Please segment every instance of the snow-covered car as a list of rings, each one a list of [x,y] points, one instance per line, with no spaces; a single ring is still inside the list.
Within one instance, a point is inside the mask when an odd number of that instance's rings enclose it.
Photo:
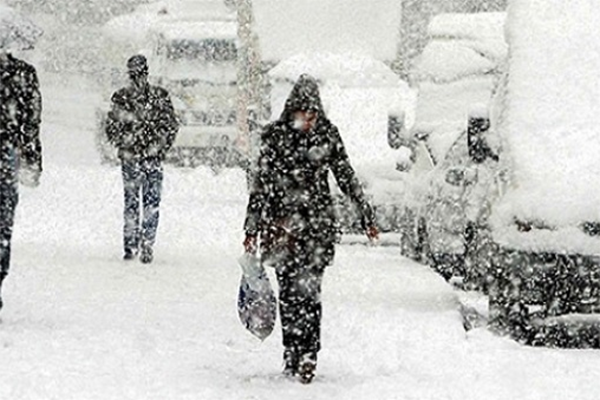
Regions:
[[[393,126],[390,122],[394,117],[411,108],[414,96],[407,83],[400,79],[386,64],[371,57],[354,53],[321,53],[313,52],[294,56],[282,61],[268,72],[269,79],[271,83],[271,119],[278,118],[294,83],[303,72],[313,76],[319,81],[322,100],[327,116],[339,129],[351,161],[365,190],[375,207],[379,227],[384,231],[397,231],[399,220],[399,211],[403,202],[405,186],[405,172],[401,171],[407,157],[408,149],[399,147],[393,140]],[[339,208],[342,225],[345,229],[353,230],[359,227],[358,219],[350,204],[344,201]]]
[[[502,112],[492,119],[492,130],[497,130],[507,145],[504,157],[512,167],[506,194],[493,206],[489,221],[493,246],[489,247],[488,260],[490,323],[497,329],[508,332],[514,337],[528,344],[573,347],[600,347],[600,238],[600,191],[596,180],[600,177],[598,123],[600,112],[600,57],[600,44],[596,38],[597,22],[600,18],[600,6],[580,3],[541,2],[533,0],[518,0],[510,4],[506,28],[509,52],[505,82],[497,102]]]
[[[149,60],[151,80],[169,91],[181,125],[174,147],[167,157],[167,161],[185,165],[208,163],[231,165],[239,164],[244,158],[237,146],[238,136],[236,121],[237,66],[237,26],[234,15],[222,3],[219,9],[214,7],[214,1],[203,0],[200,5],[188,2],[166,4],[161,8],[142,8],[142,12],[120,17],[108,23],[105,29],[112,36],[117,36],[119,41],[123,41],[122,32],[132,28],[139,42],[137,51],[145,54]],[[98,111],[100,151],[108,159],[114,158],[114,151],[107,142],[102,130],[108,102]],[[144,33],[140,34],[136,28],[129,25],[137,15]],[[209,4],[213,13],[202,13],[197,10],[208,10]],[[132,52],[131,45],[127,43],[127,49]],[[189,3],[189,13],[184,6]],[[181,8],[171,9],[176,5]]]
[[[413,151],[407,203],[402,232],[401,247],[403,254],[415,259],[428,262],[446,278],[456,275],[464,275],[465,254],[469,238],[465,236],[469,220],[479,219],[486,214],[482,191],[498,192],[501,170],[495,161],[501,150],[501,140],[496,134],[485,129],[487,113],[479,110],[487,110],[495,88],[498,83],[507,51],[503,27],[506,13],[479,13],[475,14],[442,14],[433,18],[428,28],[431,39],[416,63],[411,76],[418,91],[414,126],[403,133],[404,142],[409,144]],[[479,143],[489,150],[484,162],[478,162],[475,148]],[[469,147],[470,138],[473,146]],[[470,129],[469,120],[473,125]]]
[[[500,197],[505,190],[507,167],[500,159],[505,154],[500,146],[494,146],[496,131],[489,129],[489,115],[480,111],[474,112],[469,116],[468,127],[452,145],[444,157],[427,176],[428,189],[420,210],[422,252],[431,266],[449,281],[453,277],[459,278],[466,287],[485,290],[485,277],[480,268],[472,263],[473,255],[485,239],[487,225],[492,206]]]

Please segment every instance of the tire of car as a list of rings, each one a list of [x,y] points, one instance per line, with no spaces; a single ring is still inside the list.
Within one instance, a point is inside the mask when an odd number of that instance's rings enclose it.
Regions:
[[[500,249],[498,255],[494,259],[489,276],[488,298],[489,320],[489,325],[492,330],[501,334],[506,334],[523,343],[531,343],[531,328],[529,312],[522,295],[522,286],[524,282],[520,265],[527,260],[522,259],[523,255],[516,251],[508,249]]]

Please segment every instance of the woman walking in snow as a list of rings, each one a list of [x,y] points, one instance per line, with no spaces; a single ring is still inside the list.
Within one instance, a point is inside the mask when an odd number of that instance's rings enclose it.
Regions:
[[[363,225],[369,238],[373,240],[379,236],[374,223],[374,213],[367,201],[347,155],[338,130],[325,116],[316,79],[303,74],[295,84],[285,104],[284,111],[278,120],[266,126],[261,135],[260,154],[256,171],[252,180],[245,224],[245,250],[252,254],[260,248],[262,262],[275,267],[279,288],[279,306],[283,335],[285,375],[298,376],[302,383],[310,383],[314,377],[320,343],[321,303],[320,298],[322,278],[326,267],[332,264],[337,231],[333,206],[328,180],[329,171],[332,171],[342,191],[351,198],[361,212]]]

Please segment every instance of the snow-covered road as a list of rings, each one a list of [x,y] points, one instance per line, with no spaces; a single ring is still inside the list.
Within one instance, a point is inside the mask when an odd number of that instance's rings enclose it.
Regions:
[[[307,387],[281,378],[281,348],[278,330],[262,344],[245,331],[238,321],[235,306],[240,271],[235,259],[241,254],[242,224],[246,199],[244,173],[232,170],[216,175],[207,169],[184,170],[167,167],[155,263],[148,265],[121,262],[121,183],[118,168],[100,165],[93,146],[95,91],[83,81],[65,84],[46,78],[44,141],[45,171],[40,188],[21,192],[13,246],[13,267],[4,289],[5,306],[0,315],[0,399],[120,400],[133,399],[457,399],[557,399],[596,399],[600,388],[600,353],[595,351],[572,351],[526,348],[480,329],[464,332],[455,293],[445,282],[426,267],[401,257],[397,248],[339,245],[335,264],[327,271],[324,284],[323,349],[315,382]]]

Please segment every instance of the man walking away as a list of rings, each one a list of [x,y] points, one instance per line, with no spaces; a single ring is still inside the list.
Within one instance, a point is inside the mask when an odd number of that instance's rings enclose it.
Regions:
[[[179,126],[175,114],[168,92],[163,88],[148,84],[149,69],[146,58],[141,55],[134,55],[127,62],[130,85],[114,93],[111,100],[112,106],[108,116],[106,131],[108,139],[118,150],[118,156],[121,161],[124,190],[124,260],[133,260],[139,252],[141,263],[150,263],[153,259],[153,251],[159,219],[159,212],[163,175],[162,163],[168,151],[172,146]],[[142,218],[140,223],[140,202]]]
[[[39,137],[42,103],[38,80],[35,68],[27,63],[11,55],[8,51],[0,49],[0,292],[2,284],[8,273],[10,265],[11,242],[15,212],[18,201],[18,181],[27,186],[34,187],[38,186],[42,168],[42,151]],[[0,293],[0,310],[3,305]]]

